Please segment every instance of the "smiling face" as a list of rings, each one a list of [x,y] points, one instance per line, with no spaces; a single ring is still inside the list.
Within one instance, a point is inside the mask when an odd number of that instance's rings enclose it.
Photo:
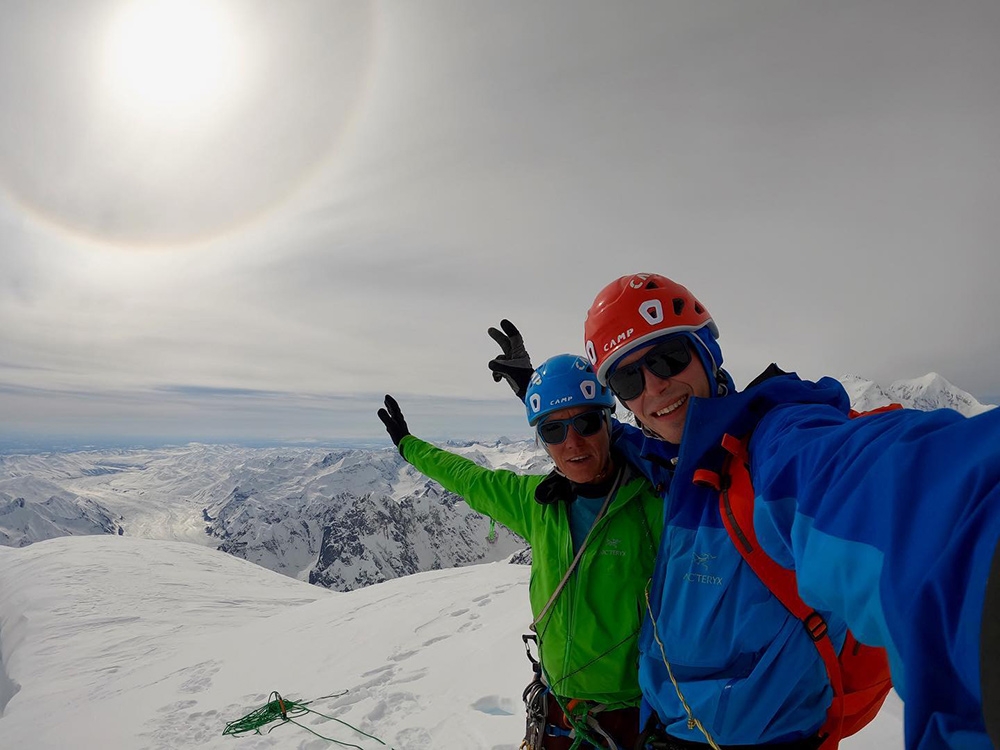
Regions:
[[[572,482],[579,484],[591,483],[605,479],[611,471],[610,436],[607,427],[603,424],[601,429],[589,437],[583,437],[572,427],[568,427],[566,439],[559,443],[544,445],[559,471]],[[593,410],[593,406],[583,405],[559,410],[548,414],[545,421],[552,420],[568,419],[588,411]]]
[[[673,377],[663,379],[644,369],[644,390],[636,397],[624,403],[642,424],[668,442],[680,445],[691,397],[709,398],[711,394],[709,380],[699,357],[692,355],[690,364],[681,372]],[[618,366],[624,366],[640,359],[654,347],[650,346],[634,351],[622,359]]]

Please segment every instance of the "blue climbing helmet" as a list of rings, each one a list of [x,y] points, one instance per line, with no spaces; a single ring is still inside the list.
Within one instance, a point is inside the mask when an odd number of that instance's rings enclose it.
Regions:
[[[592,365],[582,356],[571,354],[560,354],[547,359],[533,372],[525,397],[525,401],[528,423],[533,426],[550,413],[567,408],[585,405],[601,408],[614,409],[615,399],[609,388],[599,383]]]

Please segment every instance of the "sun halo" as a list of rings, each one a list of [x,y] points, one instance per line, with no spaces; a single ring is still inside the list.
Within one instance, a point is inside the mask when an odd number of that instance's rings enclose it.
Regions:
[[[7,106],[0,121],[0,199],[9,199],[42,225],[124,249],[191,246],[254,225],[332,166],[362,106],[374,59],[378,14],[374,2],[339,3],[328,0],[298,0],[294,3],[241,0],[106,0],[65,6],[31,2],[0,26],[0,88]]]

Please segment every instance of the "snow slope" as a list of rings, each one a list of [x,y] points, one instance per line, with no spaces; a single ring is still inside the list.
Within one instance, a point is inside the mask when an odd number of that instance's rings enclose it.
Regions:
[[[531,676],[519,637],[529,621],[526,566],[496,563],[423,573],[345,593],[333,592],[286,577],[226,554],[191,544],[113,536],[80,536],[44,541],[22,549],[0,548],[0,747],[36,750],[152,750],[293,748],[311,750],[339,747],[289,723],[266,735],[222,736],[224,726],[266,703],[272,690],[292,700],[310,700],[347,691],[340,696],[315,701],[311,708],[350,724],[399,750],[517,749],[523,734],[523,708],[519,696]],[[901,705],[892,695],[875,722],[841,746],[847,750],[902,748]],[[374,750],[387,747],[329,719],[311,715],[300,720],[307,728],[352,747]]]

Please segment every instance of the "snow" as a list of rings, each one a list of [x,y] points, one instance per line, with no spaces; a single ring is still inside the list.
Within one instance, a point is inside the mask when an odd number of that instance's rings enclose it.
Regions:
[[[525,728],[520,693],[531,677],[520,637],[529,621],[527,567],[494,563],[416,574],[342,594],[312,586],[200,545],[114,536],[78,536],[48,540],[20,549],[0,547],[0,748],[125,750],[294,748],[312,750],[338,746],[289,723],[266,735],[222,736],[223,727],[266,703],[272,690],[297,702],[318,699],[309,707],[373,735],[397,750],[468,748],[517,749]],[[847,750],[902,748],[901,704],[893,695],[880,714],[863,732],[841,744]],[[386,747],[332,720],[309,714],[298,721],[321,735],[368,750]]]

